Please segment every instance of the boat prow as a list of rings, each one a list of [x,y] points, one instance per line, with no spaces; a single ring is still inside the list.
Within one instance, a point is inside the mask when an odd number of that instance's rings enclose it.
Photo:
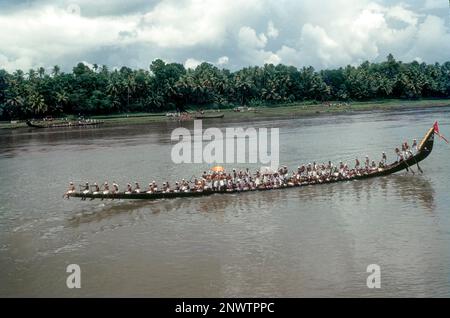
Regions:
[[[432,126],[421,141],[417,149],[416,154],[412,156],[405,160],[395,162],[389,165],[385,168],[381,170],[370,173],[366,175],[356,176],[355,179],[363,179],[370,178],[392,174],[404,170],[409,170],[409,168],[416,165],[428,157],[432,151],[434,143],[434,129]]]

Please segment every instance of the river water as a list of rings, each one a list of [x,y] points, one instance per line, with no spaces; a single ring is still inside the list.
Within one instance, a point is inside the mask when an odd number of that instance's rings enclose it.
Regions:
[[[114,180],[122,185],[138,179],[143,185],[152,180],[188,179],[211,166],[204,164],[173,164],[170,155],[173,144],[169,134],[180,124],[168,122],[135,126],[48,130],[13,130],[0,132],[0,296],[29,296],[72,297],[76,296],[211,297],[283,296],[288,297],[322,296],[355,297],[396,296],[450,296],[450,247],[449,146],[437,139],[432,154],[421,163],[424,175],[400,174],[374,179],[275,191],[141,202],[63,200],[62,195],[69,182]],[[437,119],[440,123],[441,131],[450,135],[450,107],[417,111],[361,113],[332,116],[324,115],[299,119],[271,119],[240,123],[223,120],[203,121],[203,127],[280,127],[280,163],[293,168],[300,163],[343,159],[353,163],[354,157],[367,154],[378,159],[384,149],[392,159],[393,149],[403,141],[421,138]],[[81,289],[67,289],[66,266],[77,263],[81,269]],[[378,264],[381,269],[381,289],[369,289],[366,284],[368,264]],[[239,164],[238,168],[257,168],[257,164]],[[192,129],[192,123],[182,123],[187,128]]]

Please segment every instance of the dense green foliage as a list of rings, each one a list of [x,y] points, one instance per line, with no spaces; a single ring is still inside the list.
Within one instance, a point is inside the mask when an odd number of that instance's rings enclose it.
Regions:
[[[340,100],[344,101],[395,98],[417,99],[423,97],[450,98],[450,62],[431,65],[417,62],[403,63],[389,55],[386,61],[379,63],[365,62],[357,67],[352,66],[331,70],[315,71],[312,67],[296,68],[292,66],[266,64],[262,67],[247,67],[235,72],[219,68],[207,63],[203,63],[194,69],[185,69],[183,65],[176,63],[167,64],[161,60],[154,60],[148,70],[133,70],[126,67],[111,71],[105,66],[95,65],[91,68],[82,63],[73,68],[72,73],[63,73],[56,65],[48,75],[44,68],[32,69],[25,73],[19,70],[11,74],[0,68],[0,119],[40,117],[47,115],[78,114],[84,115],[129,112],[157,112],[173,110],[183,110],[188,106],[201,108],[212,107],[231,107],[241,105],[249,105],[254,106],[295,102],[311,100],[316,101]]]

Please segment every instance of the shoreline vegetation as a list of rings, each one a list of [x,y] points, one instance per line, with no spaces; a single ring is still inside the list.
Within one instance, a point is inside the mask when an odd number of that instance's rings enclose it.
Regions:
[[[450,99],[432,99],[408,100],[390,99],[388,100],[379,100],[363,102],[347,102],[333,101],[321,103],[312,102],[294,103],[253,107],[245,111],[237,112],[232,109],[221,109],[219,112],[225,114],[225,120],[230,121],[245,121],[272,118],[299,118],[309,116],[314,116],[376,111],[384,111],[424,109],[450,106]],[[144,113],[132,113],[90,116],[90,119],[98,120],[103,122],[102,126],[114,126],[137,125],[159,122],[177,121],[177,118],[171,118],[166,116],[166,112],[156,113]],[[15,122],[5,121],[0,121],[0,129],[7,129],[28,128],[24,120]],[[217,114],[218,110],[206,110],[204,114]],[[185,109],[192,114],[198,114],[196,109]],[[68,116],[68,120],[77,121],[76,116]],[[62,120],[55,118],[52,123],[62,122]]]
[[[0,67],[0,121],[9,121],[10,125],[0,124],[1,127],[18,128],[25,119],[51,119],[76,121],[80,118],[101,119],[107,124],[123,122],[134,123],[162,120],[166,113],[184,113],[188,111],[224,112],[227,119],[243,119],[279,116],[301,116],[319,113],[338,113],[352,111],[409,107],[426,107],[430,105],[440,106],[450,99],[450,62],[429,64],[413,61],[406,63],[396,60],[390,53],[385,61],[374,63],[366,61],[357,66],[349,65],[333,69],[315,70],[312,66],[299,68],[284,64],[246,67],[233,71],[205,62],[193,68],[187,68],[181,63],[168,63],[160,59],[153,60],[147,69],[132,69],[125,66],[111,70],[105,65],[79,63],[69,72],[63,72],[57,64],[49,71],[42,67],[26,71],[20,70],[10,73]],[[237,107],[245,108],[245,113],[232,112]],[[182,115],[182,120],[190,117]]]

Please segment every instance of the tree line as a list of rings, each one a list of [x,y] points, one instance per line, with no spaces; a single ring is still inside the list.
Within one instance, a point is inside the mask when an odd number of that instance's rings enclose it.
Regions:
[[[406,63],[398,61],[390,54],[385,61],[378,63],[365,62],[357,66],[348,66],[335,69],[317,71],[312,67],[297,68],[293,66],[267,64],[261,67],[246,67],[235,72],[225,69],[220,69],[210,63],[202,63],[194,69],[187,69],[180,63],[166,63],[159,59],[152,62],[148,70],[141,69],[135,70],[127,67],[111,70],[107,67],[95,64],[90,67],[82,63],[74,67],[71,73],[63,73],[59,66],[54,66],[49,73],[43,68],[31,69],[26,73],[21,70],[10,73],[0,68],[0,119],[14,119],[33,118],[46,116],[107,114],[129,112],[149,112],[182,111],[188,108],[228,108],[242,105],[255,106],[310,101],[324,102],[333,100],[344,101],[358,101],[389,98],[412,99],[425,98],[450,98],[450,62],[430,64],[416,62]]]

